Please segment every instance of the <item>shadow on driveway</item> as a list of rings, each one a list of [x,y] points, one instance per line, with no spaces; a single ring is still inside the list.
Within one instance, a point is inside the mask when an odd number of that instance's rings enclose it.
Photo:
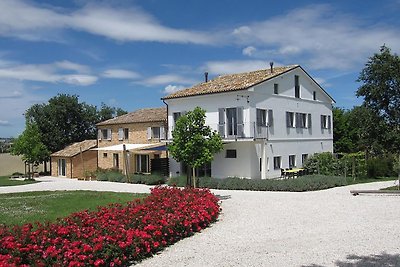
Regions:
[[[338,260],[335,262],[335,266],[342,267],[379,267],[377,266],[393,267],[400,266],[400,254],[388,254],[383,252],[383,253],[376,255],[360,256],[352,254],[348,255],[344,261]],[[302,265],[302,267],[325,267],[325,266],[314,264],[309,265]]]

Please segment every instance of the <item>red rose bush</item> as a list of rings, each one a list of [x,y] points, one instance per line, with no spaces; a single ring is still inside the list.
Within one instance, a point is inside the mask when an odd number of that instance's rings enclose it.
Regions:
[[[126,205],[114,204],[107,207],[103,207],[94,212],[86,211],[75,213],[54,223],[39,224],[35,227],[30,224],[12,227],[0,226],[0,267],[5,266],[117,266],[126,265],[142,259],[179,240],[203,229],[216,220],[220,211],[218,200],[208,189],[183,189],[168,187],[154,187],[147,198],[130,202]]]

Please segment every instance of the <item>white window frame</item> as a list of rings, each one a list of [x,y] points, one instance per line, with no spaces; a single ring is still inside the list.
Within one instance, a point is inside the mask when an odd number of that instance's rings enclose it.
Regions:
[[[282,165],[282,163],[281,156],[276,156],[273,158],[274,170],[280,170]]]
[[[287,127],[290,128],[295,128],[296,126],[296,118],[295,114],[297,113],[288,111],[287,110],[286,115]]]

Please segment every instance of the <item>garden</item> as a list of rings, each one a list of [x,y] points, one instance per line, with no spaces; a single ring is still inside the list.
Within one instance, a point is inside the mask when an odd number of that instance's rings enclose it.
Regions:
[[[0,226],[0,266],[125,266],[141,260],[174,243],[181,239],[201,230],[217,220],[220,210],[217,197],[212,194],[206,189],[181,189],[173,187],[158,187],[152,189],[150,195],[143,199],[137,199],[126,204],[111,204],[106,207],[100,207],[94,211],[87,210],[74,213],[64,218],[51,222],[8,226],[4,225]]]

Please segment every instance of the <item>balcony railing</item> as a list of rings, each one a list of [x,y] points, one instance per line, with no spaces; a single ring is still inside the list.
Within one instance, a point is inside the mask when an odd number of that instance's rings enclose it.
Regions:
[[[221,136],[225,140],[252,139],[268,139],[268,126],[262,125],[258,125],[254,122],[248,122],[241,124],[207,124],[213,130],[217,131]],[[168,140],[172,140],[172,131],[174,130],[174,126],[168,128]]]

